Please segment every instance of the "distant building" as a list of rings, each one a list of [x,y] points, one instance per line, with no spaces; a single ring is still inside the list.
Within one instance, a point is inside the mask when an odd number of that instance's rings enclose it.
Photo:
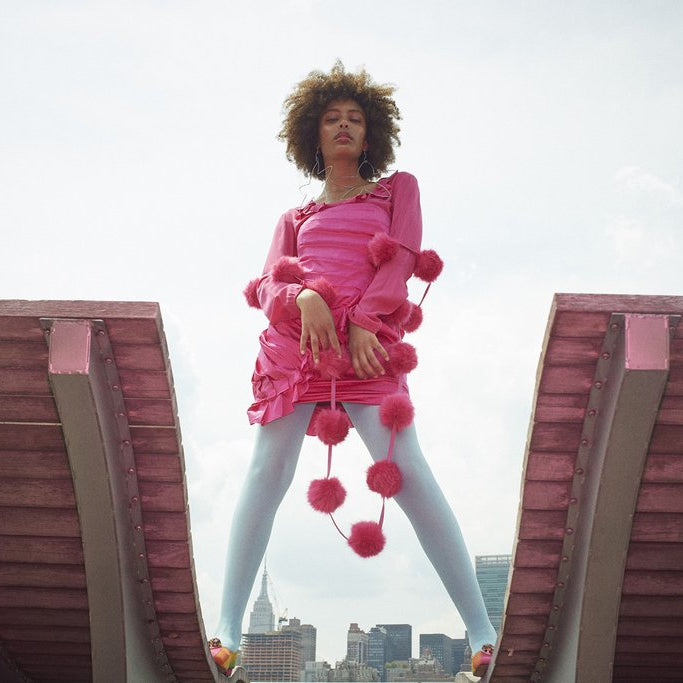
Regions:
[[[374,668],[378,673],[380,681],[384,681],[386,677],[385,668],[386,660],[387,636],[386,629],[377,626],[370,629],[368,636],[368,666]]]
[[[307,661],[305,663],[303,681],[306,683],[318,683],[323,682],[327,683],[330,679],[331,666],[325,661],[317,662],[319,661]]]
[[[346,660],[336,663],[335,668],[329,672],[329,681],[338,682],[349,682],[353,681],[358,682],[370,682],[379,680],[376,670],[371,668],[364,664],[359,664],[353,661],[351,662]]]
[[[452,646],[454,673],[464,670],[471,669],[471,663],[469,660],[465,663],[466,657],[466,652],[468,649],[467,638],[454,638],[452,641]],[[466,669],[462,669],[464,665]]]
[[[481,589],[488,615],[496,631],[500,631],[504,606],[504,602],[511,560],[511,555],[475,556],[475,567],[477,579]]]
[[[377,626],[385,629],[387,634],[386,662],[399,661],[406,661],[412,658],[412,626],[408,624],[377,624]]]
[[[351,623],[347,635],[347,652],[346,661],[350,663],[354,662],[361,665],[367,664],[368,654],[368,635],[364,631],[360,629],[357,623]]]
[[[252,634],[261,633],[266,633],[274,631],[274,614],[271,602],[268,597],[267,582],[268,577],[266,569],[264,568],[260,593],[254,604],[253,610],[250,615],[248,633]]]
[[[301,679],[305,680],[305,666],[307,662],[315,662],[316,646],[316,628],[309,624],[301,624],[300,620],[296,618],[290,618],[288,624],[281,627],[281,631],[297,630],[301,635],[302,659],[302,666]]]
[[[436,634],[420,634],[419,638],[420,656],[426,658],[428,650],[429,655],[438,661],[443,671],[447,673],[456,673],[460,668],[454,669],[453,650],[453,639],[443,634],[440,633]]]
[[[270,633],[252,633],[244,634],[242,640],[242,664],[252,681],[269,681],[296,682],[301,680],[301,674],[304,669],[302,658],[302,635],[300,629],[292,628]]]
[[[302,654],[304,663],[309,662],[316,662],[316,649],[317,631],[315,627],[309,624],[301,624],[302,640]]]
[[[404,681],[418,682],[423,683],[429,681],[453,681],[453,674],[443,672],[439,662],[431,656],[415,659],[410,659],[406,661],[394,661],[387,664],[386,671],[386,681],[393,683]]]

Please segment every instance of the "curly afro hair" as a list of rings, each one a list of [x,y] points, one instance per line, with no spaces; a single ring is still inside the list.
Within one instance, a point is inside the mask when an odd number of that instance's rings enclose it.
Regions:
[[[338,99],[352,99],[362,107],[366,119],[368,150],[366,163],[359,162],[359,171],[364,180],[370,180],[385,172],[394,160],[394,145],[400,145],[398,120],[402,117],[392,96],[396,87],[387,84],[381,85],[375,83],[364,69],[356,73],[348,73],[339,59],[328,74],[320,71],[313,71],[295,87],[294,91],[287,97],[283,105],[284,115],[283,126],[277,137],[286,142],[287,159],[291,161],[305,174],[324,179],[325,172],[320,163],[316,168],[316,157],[319,119],[329,103]]]

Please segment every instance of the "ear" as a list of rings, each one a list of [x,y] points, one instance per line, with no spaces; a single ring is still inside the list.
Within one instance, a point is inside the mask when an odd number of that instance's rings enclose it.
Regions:
[[[363,144],[363,148],[362,146],[363,151],[367,151],[369,146],[368,145],[367,141],[366,140]]]

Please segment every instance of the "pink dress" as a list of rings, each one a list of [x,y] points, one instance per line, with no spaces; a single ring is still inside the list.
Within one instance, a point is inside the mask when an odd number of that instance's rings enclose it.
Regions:
[[[250,423],[264,424],[292,412],[297,402],[326,402],[330,400],[331,380],[315,367],[310,350],[303,356],[299,350],[301,328],[300,313],[295,301],[305,282],[323,276],[334,290],[335,297],[330,306],[340,343],[345,350],[349,320],[373,332],[384,347],[399,341],[403,335],[401,325],[391,319],[407,298],[407,281],[414,270],[416,257],[420,249],[422,226],[417,180],[409,173],[397,172],[390,177],[381,179],[373,191],[333,204],[310,202],[302,208],[288,210],[278,222],[262,275],[257,286],[258,301],[269,320],[269,326],[260,336],[260,349],[252,379],[254,400],[248,411]],[[404,376],[395,377],[388,370],[385,376],[360,380],[350,367],[336,382],[336,400],[378,405],[386,394],[407,389]],[[376,267],[369,258],[368,243],[381,230],[400,244],[392,258]],[[282,256],[297,257],[305,275],[304,282],[285,282],[274,279],[272,268]]]

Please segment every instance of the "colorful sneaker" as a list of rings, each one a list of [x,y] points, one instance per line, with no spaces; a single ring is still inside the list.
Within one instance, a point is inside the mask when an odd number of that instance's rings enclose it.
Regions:
[[[475,676],[480,677],[484,676],[490,663],[494,649],[493,645],[485,643],[479,651],[472,656],[472,671]]]
[[[220,672],[227,676],[231,675],[232,671],[235,666],[239,651],[233,652],[223,646],[219,638],[213,638],[208,641],[209,648],[213,659]]]

